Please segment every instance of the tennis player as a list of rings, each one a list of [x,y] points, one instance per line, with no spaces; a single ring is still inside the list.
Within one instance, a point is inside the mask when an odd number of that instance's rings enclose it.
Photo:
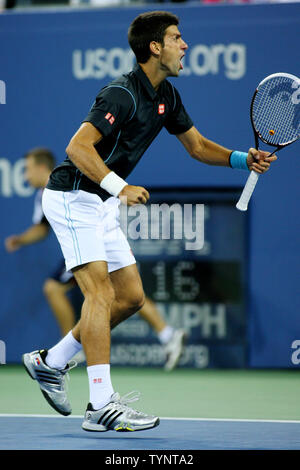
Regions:
[[[61,413],[67,415],[72,411],[65,390],[65,375],[71,366],[69,362],[82,345],[86,354],[90,396],[82,428],[89,431],[134,431],[152,428],[159,424],[159,418],[136,411],[128,405],[137,398],[131,394],[122,397],[114,391],[110,375],[110,326],[115,326],[141,308],[144,302],[144,292],[133,254],[119,224],[119,202],[129,205],[146,204],[150,196],[144,187],[127,184],[126,179],[160,131],[164,127],[182,143],[189,155],[202,163],[266,172],[276,157],[252,148],[246,153],[227,149],[205,138],[198,132],[183,105],[179,93],[166,78],[179,76],[187,46],[178,28],[179,21],[175,15],[167,12],[154,11],[141,14],[130,25],[128,35],[129,43],[136,57],[137,64],[132,71],[113,81],[101,90],[88,114],[66,148],[67,159],[53,171],[43,197],[44,212],[57,236],[65,258],[67,270],[72,270],[84,297],[80,322],[60,342],[48,350],[34,351],[23,356],[24,365],[31,376],[38,381],[41,391],[52,406]]]

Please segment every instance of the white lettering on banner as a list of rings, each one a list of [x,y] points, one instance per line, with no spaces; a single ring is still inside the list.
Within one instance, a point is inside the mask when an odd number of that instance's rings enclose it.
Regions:
[[[183,327],[189,334],[193,328],[201,328],[201,336],[206,339],[217,338],[225,338],[227,333],[226,322],[226,308],[224,304],[219,304],[213,305],[207,304],[185,303],[171,303],[168,305],[161,303],[157,303],[157,307],[169,323],[177,327]]]
[[[210,357],[209,356],[209,348],[204,345],[189,345],[184,348],[183,354],[180,359],[179,364],[182,366],[192,364],[197,368],[205,368],[208,366]]]
[[[214,75],[221,73],[221,69],[223,66],[225,76],[229,79],[233,80],[242,78],[245,74],[246,70],[246,46],[243,44],[231,44],[227,45],[221,44],[208,46],[200,44],[192,48],[189,55],[184,58],[184,65],[182,73],[184,75],[193,75],[203,76],[210,73]]]
[[[6,364],[6,345],[4,341],[2,340],[0,340],[0,365]]]
[[[166,304],[159,301],[156,305],[163,318],[170,324],[177,328],[184,328],[190,335],[193,329],[201,330],[201,337],[204,339],[224,339],[227,333],[226,308],[224,304],[218,304],[214,305],[208,304],[198,304],[189,302],[179,303],[172,303]],[[121,337],[144,339],[150,334],[150,326],[139,318],[135,319],[132,317],[126,321],[122,323],[112,331],[112,337],[122,338]]]
[[[291,357],[291,360],[294,365],[299,365],[300,363],[300,340],[294,340],[291,346],[292,349],[295,349]]]
[[[76,78],[81,80],[90,78],[101,79],[107,76],[113,78],[115,78],[122,74],[131,70],[135,61],[134,55],[131,49],[113,48],[109,50],[99,48],[94,50],[87,50],[84,52],[80,50],[75,50],[73,53],[73,73]]]
[[[15,195],[22,197],[26,197],[30,196],[34,192],[34,188],[30,187],[26,182],[24,177],[24,173],[25,159],[18,159],[15,163],[11,163],[8,159],[0,158],[0,196],[7,197],[11,197]]]
[[[165,362],[165,351],[163,345],[153,344],[131,344],[112,344],[111,349],[111,364],[139,366],[153,365],[154,366],[162,366]],[[185,347],[184,352],[179,362],[179,366],[192,365],[198,368],[204,368],[208,366],[209,362],[209,350],[207,346],[203,345],[189,345]]]
[[[210,74],[214,75],[224,73],[225,77],[231,80],[236,80],[242,78],[246,72],[246,44],[230,43],[232,44],[219,44],[211,45],[199,44],[192,47],[187,51],[184,60],[184,67],[181,73],[184,76],[204,76]],[[79,80],[90,79],[102,79],[106,77],[115,78],[122,74],[130,71],[135,63],[135,58],[131,49],[125,49],[118,47],[110,49],[99,48],[95,49],[88,49],[84,51],[78,49],[73,51],[72,65],[74,77]]]
[[[6,85],[4,81],[2,80],[0,80],[0,104],[6,104]]]
[[[127,238],[131,240],[144,240],[148,239],[157,240],[161,238],[171,240],[181,240],[186,239],[185,246],[185,250],[201,250],[204,245],[204,204],[196,204],[194,208],[192,204],[175,204],[169,205],[164,203],[162,204],[152,204],[149,206],[141,205],[128,207],[121,210],[120,219],[120,225]]]

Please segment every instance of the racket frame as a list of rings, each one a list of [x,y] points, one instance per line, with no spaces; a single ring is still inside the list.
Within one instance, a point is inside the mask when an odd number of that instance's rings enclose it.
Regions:
[[[299,139],[300,135],[294,139],[288,142],[281,144],[275,144],[271,143],[264,138],[262,136],[258,131],[255,126],[253,118],[253,108],[254,102],[260,86],[264,84],[264,83],[272,78],[276,77],[281,76],[288,78],[300,84],[300,78],[297,77],[291,74],[285,73],[275,73],[268,76],[263,79],[257,86],[252,98],[250,108],[250,119],[255,139],[255,146],[256,150],[259,150],[259,142],[258,138],[264,143],[270,146],[275,147],[275,151],[272,152],[270,156],[276,152],[289,145]]]
[[[292,74],[284,73],[276,73],[268,76],[263,79],[256,88],[251,101],[250,110],[250,120],[252,127],[254,135],[255,141],[255,149],[259,151],[259,140],[268,145],[276,149],[267,157],[270,157],[277,152],[291,144],[299,139],[300,134],[294,139],[288,142],[281,144],[277,144],[271,143],[264,138],[262,136],[256,128],[254,123],[253,114],[253,108],[254,102],[260,86],[270,79],[279,76],[283,76],[288,78],[300,84],[300,79]],[[241,196],[239,200],[236,205],[236,208],[242,211],[246,211],[248,206],[249,201],[253,192],[259,176],[260,174],[252,170],[249,176]],[[244,198],[247,192],[248,197]],[[248,201],[245,200],[248,198]]]

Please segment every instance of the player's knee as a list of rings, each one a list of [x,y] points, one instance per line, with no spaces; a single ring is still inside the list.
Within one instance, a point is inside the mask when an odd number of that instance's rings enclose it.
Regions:
[[[128,306],[127,305],[128,309],[129,310],[133,313],[135,313],[140,310],[143,306],[145,302],[145,295],[143,291],[144,290],[136,290],[129,296],[127,300]]]
[[[46,297],[48,297],[56,294],[58,291],[60,287],[59,283],[56,280],[52,279],[47,279],[44,284],[43,287],[43,292]]]
[[[136,305],[137,309],[136,311],[139,311],[144,306],[145,300],[145,296],[144,291],[142,291],[137,299],[137,301]]]

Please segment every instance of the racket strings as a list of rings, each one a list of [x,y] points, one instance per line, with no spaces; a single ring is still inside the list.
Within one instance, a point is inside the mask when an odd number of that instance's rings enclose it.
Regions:
[[[300,131],[299,127],[300,121],[300,104],[293,99],[293,95],[295,92],[295,88],[292,89],[293,79],[283,76],[273,77],[260,85],[258,89],[252,105],[252,117],[255,128],[263,140],[270,144],[275,145],[285,144],[295,140],[299,137]]]
[[[262,136],[271,143],[277,144],[280,142],[285,142],[294,137],[290,137],[293,112],[294,105],[291,103],[290,96],[290,84],[280,77],[275,79],[270,80],[258,89],[258,95],[259,107],[257,108],[256,121],[260,129]]]

